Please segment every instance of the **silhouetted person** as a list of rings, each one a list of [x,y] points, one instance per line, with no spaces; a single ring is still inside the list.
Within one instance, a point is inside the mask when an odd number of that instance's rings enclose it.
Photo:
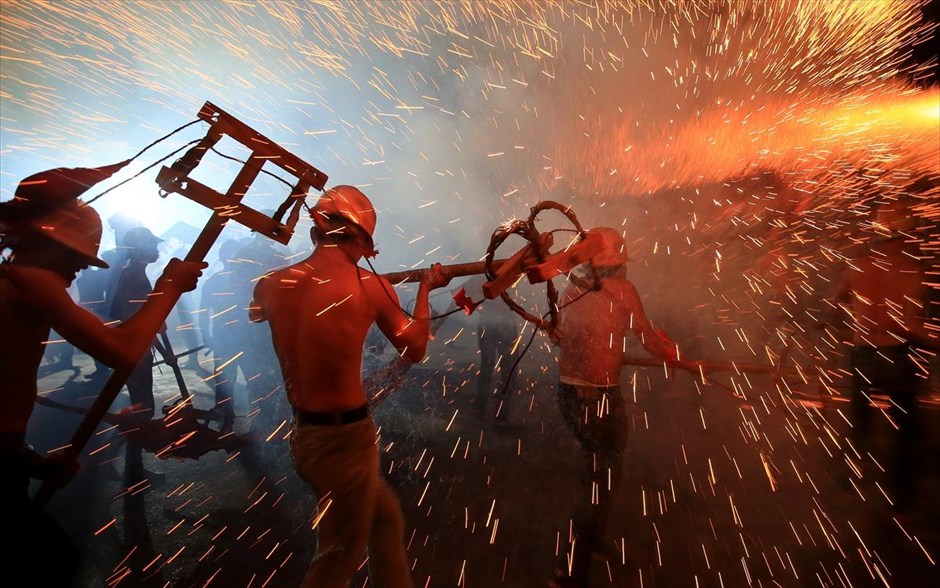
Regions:
[[[508,384],[514,359],[511,353],[519,335],[518,317],[500,300],[493,300],[482,305],[474,311],[478,316],[477,329],[480,354],[480,362],[476,403],[477,417],[484,419],[489,399],[498,393],[497,400],[498,406],[496,418],[497,423],[507,422],[509,407],[513,394]],[[495,388],[493,384],[493,373],[498,373]]]
[[[279,425],[290,417],[289,407],[280,393],[282,382],[277,369],[277,359],[275,355],[268,326],[263,324],[251,324],[245,321],[254,288],[260,278],[285,264],[285,249],[276,248],[272,240],[257,232],[252,239],[235,253],[232,268],[234,273],[232,282],[238,307],[239,328],[232,331],[239,349],[244,352],[239,361],[246,378],[246,387],[252,422],[252,430],[265,437],[271,434]]]
[[[852,438],[862,456],[869,450],[872,425],[872,394],[887,395],[890,399],[889,416],[897,432],[896,448],[889,472],[895,509],[904,510],[913,498],[914,469],[920,436],[917,367],[912,358],[913,346],[937,347],[938,339],[924,328],[926,311],[924,307],[927,297],[925,266],[918,258],[917,240],[910,233],[917,225],[910,209],[899,203],[881,205],[876,211],[873,226],[875,232],[864,255],[852,261],[854,267],[848,269],[836,297],[849,315],[848,327],[853,331],[853,346],[850,356],[852,379],[851,413],[852,417]]]
[[[115,248],[102,252],[102,257],[109,265],[105,287],[105,309],[109,319],[113,319],[111,311],[118,282],[128,261],[128,250],[124,244],[125,238],[129,231],[143,226],[140,220],[119,211],[108,218],[108,227],[112,231],[115,243]]]
[[[196,326],[195,307],[191,293],[185,293],[179,300],[175,308],[175,317],[179,327],[174,331],[183,341],[185,349],[174,349],[175,353],[180,354],[187,353],[184,357],[179,358],[180,367],[191,369],[202,377],[210,376],[208,371],[199,365],[198,352],[192,352],[200,347],[200,340]],[[183,238],[189,236],[182,234],[189,225],[179,222],[172,229],[160,235],[165,244],[164,248],[170,257],[185,258],[192,246],[192,240],[184,242]],[[198,229],[192,229],[198,233]]]
[[[223,268],[208,278],[202,286],[201,303],[202,312],[199,316],[200,329],[206,344],[212,351],[214,364],[214,374],[209,381],[213,386],[215,394],[215,410],[222,421],[221,430],[228,431],[233,428],[235,416],[233,394],[238,373],[245,350],[242,346],[241,331],[245,330],[248,319],[245,307],[240,304],[236,294],[235,256],[241,243],[233,238],[222,243],[219,249],[219,260],[223,263]]]
[[[79,303],[83,307],[102,319],[106,319],[107,315],[105,295],[107,282],[109,273],[109,269],[105,269],[94,267],[90,267],[81,271],[75,281],[78,292]]]
[[[89,354],[115,367],[129,368],[148,345],[176,293],[193,288],[201,270],[198,265],[173,261],[157,284],[157,290],[166,295],[154,297],[122,325],[112,328],[106,327],[99,318],[75,303],[66,291],[78,272],[89,265],[108,267],[97,255],[102,229],[99,214],[77,199],[88,187],[109,176],[127,163],[102,168],[59,168],[34,174],[19,184],[13,201],[0,204],[0,249],[5,256],[0,267],[0,370],[3,378],[3,409],[0,413],[0,517],[8,540],[0,551],[0,568],[8,578],[26,578],[37,586],[69,586],[77,564],[77,551],[62,530],[29,499],[28,490],[31,476],[64,484],[74,475],[77,465],[62,453],[49,457],[41,456],[25,443],[27,427],[37,394],[37,371],[51,328]]]
[[[627,252],[621,235],[611,228],[601,227],[590,232],[602,235],[605,250],[592,260],[600,278],[599,284],[576,281],[566,289],[560,302],[561,312],[558,339],[560,349],[558,402],[561,414],[583,450],[585,474],[573,519],[573,548],[563,553],[552,587],[587,587],[591,556],[605,557],[612,551],[608,546],[606,534],[613,499],[620,489],[629,422],[620,385],[624,341],[632,330],[646,350],[667,363],[689,370],[697,369],[698,364],[677,357],[676,345],[661,332],[654,331],[646,316],[636,288],[626,277]]]
[[[108,216],[107,225],[113,234],[115,247],[102,252],[101,257],[107,264],[106,268],[89,267],[82,271],[77,280],[79,292],[79,303],[105,321],[113,320],[111,313],[114,292],[119,278],[127,262],[126,252],[122,244],[125,235],[130,229],[141,226],[140,220],[121,212]],[[108,376],[111,370],[98,358],[94,359],[95,371],[89,375],[92,379],[100,380]]]
[[[384,355],[388,340],[377,326],[373,325],[368,332],[365,342],[365,349],[366,351],[375,355]]]
[[[110,313],[113,320],[124,321],[134,315],[148,298],[153,289],[145,269],[159,258],[158,246],[161,240],[145,227],[136,227],[127,231],[121,244],[125,251],[126,264],[115,285]],[[130,399],[132,412],[142,418],[152,418],[156,410],[153,387],[153,353],[149,351],[144,354],[127,379],[126,386]],[[164,474],[145,471],[143,465],[143,449],[138,445],[128,441],[125,452],[125,482],[129,487],[137,484],[146,478],[152,486],[159,486],[164,480]],[[161,332],[167,327],[162,324]]]
[[[64,370],[74,370],[76,374],[80,371],[74,364],[74,356],[75,348],[72,344],[65,340],[56,332],[52,330],[44,355],[44,360],[47,364],[46,370],[41,370],[47,373],[55,373]],[[66,290],[75,300],[76,292],[75,283]]]
[[[429,290],[447,284],[437,263],[424,277],[418,289],[413,321],[401,311],[394,289],[386,279],[357,267],[360,257],[376,255],[372,239],[377,217],[367,197],[352,186],[336,186],[325,192],[311,213],[315,224],[311,234],[316,246],[310,257],[258,281],[251,311],[253,320],[268,320],[289,400],[294,410],[291,450],[296,472],[310,485],[318,498],[319,515],[317,555],[302,584],[311,588],[345,588],[361,563],[363,551],[368,546],[370,578],[374,585],[393,588],[412,586],[403,539],[404,524],[401,508],[393,490],[380,474],[376,427],[370,417],[361,379],[363,344],[370,326],[375,323],[409,362],[422,360],[429,337]]]

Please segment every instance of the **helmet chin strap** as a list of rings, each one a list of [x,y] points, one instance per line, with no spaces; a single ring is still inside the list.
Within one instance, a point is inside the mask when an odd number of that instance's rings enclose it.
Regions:
[[[368,261],[368,257],[364,255],[356,255],[348,250],[351,247],[363,248],[361,244],[357,242],[351,243],[342,243],[332,239],[329,236],[330,233],[326,232],[323,227],[318,226],[319,239],[313,238],[317,247],[324,246],[332,246],[339,250],[357,269],[357,277],[360,283],[362,282],[361,272],[358,264],[360,258],[364,258]],[[373,266],[369,263],[370,268]]]

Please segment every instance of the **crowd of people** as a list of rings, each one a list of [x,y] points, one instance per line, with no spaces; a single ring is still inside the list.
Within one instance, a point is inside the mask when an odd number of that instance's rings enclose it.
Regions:
[[[131,369],[126,383],[128,411],[148,420],[159,415],[152,368],[167,348],[156,341],[174,307],[184,309],[175,319],[189,336],[183,356],[213,390],[214,406],[208,411],[221,434],[233,433],[240,415],[264,437],[288,422],[292,464],[318,501],[317,552],[302,585],[313,587],[347,586],[367,550],[370,578],[377,586],[413,586],[404,543],[404,518],[395,491],[381,474],[378,434],[362,379],[363,354],[390,343],[404,359],[415,364],[425,357],[433,329],[429,294],[451,282],[444,268],[436,263],[424,274],[410,310],[403,309],[392,283],[358,264],[377,253],[373,239],[378,219],[370,199],[354,186],[338,185],[324,192],[312,209],[311,254],[298,261],[260,234],[222,241],[211,273],[204,264],[171,260],[153,283],[149,269],[160,259],[161,236],[120,214],[107,219],[117,246],[98,255],[104,229],[97,212],[78,198],[88,188],[120,167],[99,168],[56,168],[22,180],[14,200],[0,207],[4,256],[0,271],[0,307],[3,329],[0,365],[9,384],[0,418],[4,478],[1,505],[23,549],[1,550],[13,569],[40,543],[62,555],[63,565],[48,570],[50,585],[66,585],[78,557],[68,538],[28,495],[31,477],[65,485],[76,472],[76,454],[66,451],[43,457],[30,449],[25,435],[37,393],[36,379],[51,330],[95,359],[97,378],[115,368]],[[583,276],[575,272],[559,303],[561,322],[551,335],[558,352],[557,408],[583,454],[582,492],[572,510],[570,532],[550,584],[559,588],[588,586],[591,560],[609,558],[608,520],[622,480],[628,427],[621,378],[625,340],[634,335],[645,350],[667,365],[704,375],[705,364],[681,353],[681,346],[653,327],[627,271],[629,257],[623,232],[607,227],[591,229],[604,245]],[[872,395],[890,396],[892,420],[899,429],[898,457],[890,466],[896,507],[909,505],[914,493],[914,448],[918,439],[917,383],[911,347],[936,347],[937,335],[924,327],[925,269],[914,254],[909,209],[878,209],[870,253],[852,268],[834,299],[852,333],[852,441],[862,453],[871,428]],[[480,356],[475,402],[479,420],[494,411],[497,422],[507,419],[512,391],[512,362],[518,355],[520,330],[517,318],[496,301],[482,306],[476,326]],[[162,484],[162,473],[145,470],[141,445],[126,443],[123,480],[127,486]],[[194,289],[201,280],[198,304],[174,306],[178,299]],[[78,300],[68,291],[75,281]]]

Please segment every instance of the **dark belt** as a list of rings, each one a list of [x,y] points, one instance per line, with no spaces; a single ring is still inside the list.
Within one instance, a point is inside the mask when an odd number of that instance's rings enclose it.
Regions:
[[[368,405],[362,405],[362,406],[342,411],[322,412],[295,411],[295,420],[301,424],[323,426],[351,424],[366,419],[369,415]]]

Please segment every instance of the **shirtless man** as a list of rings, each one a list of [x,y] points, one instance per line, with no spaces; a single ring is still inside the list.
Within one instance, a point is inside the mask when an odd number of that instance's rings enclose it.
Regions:
[[[0,489],[0,517],[4,522],[9,540],[0,552],[0,567],[11,577],[30,577],[37,585],[68,586],[77,562],[77,553],[60,528],[29,500],[28,491],[31,477],[53,479],[62,485],[75,474],[76,465],[62,453],[52,458],[40,456],[25,443],[27,427],[37,394],[37,372],[51,328],[87,353],[116,368],[131,368],[145,351],[179,293],[194,289],[202,266],[173,260],[158,281],[154,293],[136,314],[118,326],[109,328],[97,317],[74,302],[67,290],[79,271],[89,266],[108,267],[97,255],[103,227],[97,212],[77,199],[88,187],[112,174],[116,166],[105,168],[53,169],[33,175],[19,183],[14,200],[0,204],[0,249],[7,254],[0,267],[0,370],[4,381],[3,408],[0,412],[0,469],[3,473]],[[40,552],[47,558],[56,558],[55,564],[27,568]]]
[[[376,255],[372,238],[377,219],[371,203],[357,188],[337,185],[322,195],[312,212],[314,223],[311,235],[316,247],[310,257],[258,281],[250,311],[252,320],[270,322],[274,348],[277,353],[289,402],[295,411],[291,450],[296,471],[313,488],[318,500],[319,513],[317,554],[302,584],[311,588],[346,588],[362,560],[363,551],[368,545],[370,578],[376,586],[397,588],[412,586],[403,540],[404,524],[400,505],[390,485],[380,476],[376,426],[371,420],[361,380],[362,348],[370,326],[375,322],[406,360],[418,363],[424,356],[429,334],[429,291],[449,283],[438,263],[426,274],[419,287],[413,316],[410,320],[401,309],[393,288],[386,280],[357,266],[360,257]]]
[[[911,357],[913,346],[936,348],[939,338],[926,329],[924,304],[927,299],[925,264],[918,259],[916,240],[910,237],[916,223],[911,211],[905,206],[896,203],[881,205],[876,212],[873,227],[875,233],[865,254],[847,270],[836,296],[837,303],[848,315],[847,326],[852,332],[853,346],[850,356],[852,375],[852,437],[861,453],[867,452],[871,426],[871,393],[889,395],[891,402],[889,413],[899,432],[891,479],[895,509],[904,510],[913,498],[913,472],[919,435],[918,428],[917,367]]]
[[[603,252],[594,258],[594,265],[601,279],[597,290],[579,280],[567,288],[562,299],[558,340],[560,350],[558,403],[562,416],[583,450],[585,461],[585,474],[580,498],[573,517],[573,552],[563,554],[555,579],[549,585],[555,588],[586,587],[591,556],[604,558],[608,553],[606,534],[613,498],[620,488],[628,429],[627,413],[620,386],[624,341],[631,330],[647,351],[671,365],[697,372],[699,363],[677,357],[677,346],[662,333],[654,330],[646,316],[637,290],[626,277],[626,262],[630,260],[620,233],[611,228],[601,227],[590,232],[602,235],[605,247]]]

